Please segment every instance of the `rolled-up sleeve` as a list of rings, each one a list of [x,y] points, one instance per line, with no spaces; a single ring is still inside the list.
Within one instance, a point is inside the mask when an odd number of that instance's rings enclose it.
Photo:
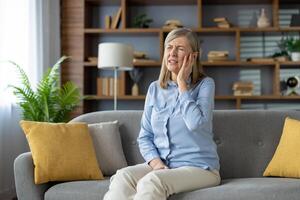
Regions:
[[[205,123],[210,121],[211,119],[212,121],[212,113],[214,106],[214,102],[215,84],[212,78],[205,78],[202,83],[197,86],[198,93],[197,98],[196,100],[192,98],[192,97],[188,90],[184,92],[179,95],[180,107],[181,114],[183,115],[183,119],[186,125],[190,131],[194,131],[198,129],[198,127]]]
[[[153,107],[152,100],[153,89],[153,85],[152,83],[149,87],[146,97],[145,103],[144,110],[141,121],[141,127],[137,141],[138,142],[140,151],[143,157],[147,163],[151,161],[151,160],[155,158],[159,158],[159,155],[156,146],[155,146],[153,141],[154,137],[154,134],[152,130],[151,121],[152,105]]]

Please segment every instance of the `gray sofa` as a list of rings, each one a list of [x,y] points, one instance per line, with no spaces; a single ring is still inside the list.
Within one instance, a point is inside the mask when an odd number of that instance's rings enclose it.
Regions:
[[[213,127],[215,140],[218,147],[218,151],[220,158],[222,183],[218,186],[174,195],[169,198],[171,200],[300,200],[300,179],[262,177],[263,172],[272,157],[280,138],[285,117],[289,116],[296,119],[300,119],[300,111],[214,111]],[[35,185],[33,181],[33,165],[32,158],[30,153],[25,153],[16,158],[14,167],[17,196],[19,200],[101,200],[108,188],[109,184],[109,179],[98,181],[80,181]],[[142,111],[104,111],[85,114],[76,118],[71,121],[81,121],[89,123],[96,123],[104,121],[118,120],[120,123],[120,130],[124,152],[129,166],[144,162],[139,152],[136,140],[140,127],[140,122]]]

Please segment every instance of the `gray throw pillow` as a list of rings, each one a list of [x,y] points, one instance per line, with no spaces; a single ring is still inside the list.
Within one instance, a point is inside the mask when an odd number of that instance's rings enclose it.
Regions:
[[[117,170],[128,166],[124,154],[121,142],[121,139],[119,131],[119,125],[117,120],[112,122],[105,122],[90,124],[88,126],[90,134],[93,140],[94,145],[99,166],[104,176],[110,176],[114,174]]]

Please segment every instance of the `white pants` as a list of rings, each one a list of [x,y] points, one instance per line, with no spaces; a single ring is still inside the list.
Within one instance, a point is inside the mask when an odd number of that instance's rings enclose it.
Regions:
[[[109,191],[105,195],[103,200],[166,200],[171,195],[177,193],[203,188],[215,186],[220,184],[221,179],[218,171],[214,170],[212,171],[206,170],[196,167],[187,166],[178,168],[170,169],[153,170],[150,166],[145,163],[124,168],[117,171],[116,174],[111,177]]]

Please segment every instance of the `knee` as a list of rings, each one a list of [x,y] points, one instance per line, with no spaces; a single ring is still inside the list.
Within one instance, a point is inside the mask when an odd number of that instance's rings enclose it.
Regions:
[[[150,172],[139,181],[137,185],[137,191],[150,191],[154,192],[157,191],[161,191],[159,192],[165,191],[164,185],[163,184],[160,178],[154,173],[156,172]]]
[[[132,176],[130,172],[126,168],[122,168],[124,169],[117,170],[116,174],[113,177],[112,175],[111,182],[129,182],[132,178]]]

